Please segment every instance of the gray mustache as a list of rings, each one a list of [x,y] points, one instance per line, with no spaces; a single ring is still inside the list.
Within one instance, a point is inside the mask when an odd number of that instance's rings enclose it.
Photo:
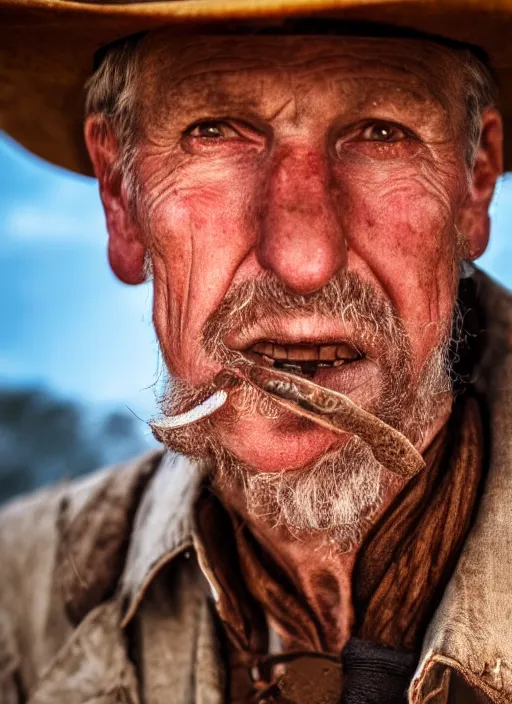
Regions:
[[[208,352],[213,353],[227,333],[233,331],[247,333],[254,326],[264,320],[291,319],[303,316],[317,315],[346,322],[366,336],[375,335],[396,343],[397,337],[404,339],[403,326],[396,311],[389,300],[371,285],[352,272],[344,271],[339,273],[322,289],[306,296],[296,294],[288,290],[274,274],[268,273],[259,278],[240,284],[228,293],[217,309],[208,319],[203,328],[203,345]]]

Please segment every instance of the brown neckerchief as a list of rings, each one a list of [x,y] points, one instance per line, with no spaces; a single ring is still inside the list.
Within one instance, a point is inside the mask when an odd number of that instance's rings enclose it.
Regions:
[[[425,453],[426,469],[410,481],[368,535],[360,551],[354,573],[352,590],[357,622],[353,635],[379,644],[415,651],[419,650],[425,631],[454,567],[467,533],[477,500],[483,464],[484,443],[480,407],[469,389],[457,399],[449,421]],[[339,701],[342,684],[341,665],[332,663],[340,654],[327,652],[328,639],[314,613],[295,588],[292,580],[268,555],[241,519],[230,515],[217,498],[206,490],[198,503],[197,512],[199,532],[207,565],[219,589],[217,610],[228,635],[228,655],[230,674],[230,703],[241,704],[263,701],[294,704],[334,703]],[[270,616],[293,649],[284,655],[269,657],[265,614]],[[317,687],[305,694],[303,680],[306,671],[308,683],[318,679]],[[287,662],[275,668],[284,658]]]
[[[356,629],[359,637],[393,647],[417,651],[421,646],[423,635],[451,575],[466,537],[477,500],[483,466],[484,443],[481,414],[478,402],[468,390],[455,404],[449,421],[425,453],[427,469],[411,480],[368,535],[359,553],[353,576],[353,598],[356,611]]]

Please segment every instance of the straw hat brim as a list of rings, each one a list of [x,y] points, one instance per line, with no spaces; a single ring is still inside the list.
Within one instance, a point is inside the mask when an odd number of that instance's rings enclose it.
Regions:
[[[512,170],[512,0],[406,0],[391,2],[387,0],[181,0],[127,4],[82,2],[70,2],[66,0],[0,0],[0,127],[34,153],[50,161],[78,172],[90,174],[91,168],[82,136],[83,120],[84,84],[93,69],[94,54],[101,47],[130,34],[167,25],[174,26],[181,33],[192,26],[228,22],[267,21],[287,17],[335,17],[340,20],[384,23],[440,36],[478,46],[488,54],[500,86],[500,106],[505,120],[505,167]]]

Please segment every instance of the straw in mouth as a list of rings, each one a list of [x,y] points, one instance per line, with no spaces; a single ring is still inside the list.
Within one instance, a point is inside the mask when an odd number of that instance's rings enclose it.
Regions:
[[[227,400],[228,394],[225,390],[220,389],[195,406],[191,409],[183,413],[173,416],[167,416],[157,423],[151,423],[152,427],[168,429],[176,429],[203,420],[214,413],[224,405]]]
[[[241,366],[228,367],[218,374],[212,385],[213,393],[186,413],[167,417],[160,422],[151,424],[154,430],[174,430],[207,418],[222,408],[229,396],[229,391],[243,383],[248,383],[262,393],[270,397],[284,409],[301,416],[337,434],[349,433],[358,436],[370,447],[375,457],[386,469],[404,478],[411,478],[425,467],[422,456],[405,436],[375,416],[356,405],[345,395],[319,385],[303,377],[264,366],[249,363]]]

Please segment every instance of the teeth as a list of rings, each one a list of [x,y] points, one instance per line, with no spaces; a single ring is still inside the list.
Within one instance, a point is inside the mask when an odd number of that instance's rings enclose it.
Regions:
[[[319,359],[325,361],[335,361],[337,357],[337,346],[328,345],[330,346],[320,346],[319,351]]]
[[[347,359],[351,360],[356,359],[359,357],[358,353],[353,348],[345,344],[341,344],[336,346],[336,355],[338,359]]]
[[[287,349],[283,346],[275,344],[274,346],[273,344],[273,357],[280,360],[289,358],[288,357]]]
[[[272,362],[276,360],[281,361],[287,360],[292,363],[297,362],[329,362],[337,366],[341,366],[335,361],[351,361],[359,358],[358,352],[346,343],[342,343],[335,345],[281,345],[268,341],[261,341],[252,346],[251,350],[265,357]]]
[[[252,349],[256,352],[260,354],[265,355],[272,357],[273,355],[273,351],[274,345],[269,342],[260,342],[255,344]]]
[[[311,361],[319,359],[319,351],[318,347],[297,346],[293,346],[288,349],[288,359],[294,361]]]

